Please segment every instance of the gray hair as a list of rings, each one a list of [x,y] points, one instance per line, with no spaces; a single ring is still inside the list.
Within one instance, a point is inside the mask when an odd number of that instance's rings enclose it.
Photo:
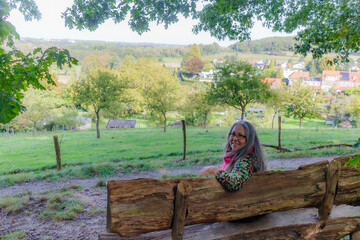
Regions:
[[[243,126],[245,131],[246,137],[246,144],[241,148],[235,152],[235,155],[231,161],[224,170],[231,171],[234,167],[234,166],[238,159],[247,155],[251,152],[254,156],[255,162],[253,163],[257,171],[267,171],[267,162],[264,157],[263,153],[258,136],[254,127],[250,122],[241,120],[236,122],[230,127],[224,147],[224,150],[227,151],[231,149],[230,140],[230,136],[235,126],[239,125]],[[254,147],[252,152],[252,147]]]

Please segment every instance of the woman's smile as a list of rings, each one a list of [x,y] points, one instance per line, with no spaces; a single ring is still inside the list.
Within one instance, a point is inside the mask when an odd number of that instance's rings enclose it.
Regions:
[[[232,150],[235,151],[239,150],[241,148],[245,145],[247,141],[246,137],[246,133],[244,127],[241,125],[236,125],[233,129],[230,135],[230,145]]]

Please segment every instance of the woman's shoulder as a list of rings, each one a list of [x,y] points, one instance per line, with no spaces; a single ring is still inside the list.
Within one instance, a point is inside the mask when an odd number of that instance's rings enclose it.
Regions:
[[[247,154],[247,155],[240,157],[237,161],[235,165],[243,165],[245,163],[250,164],[254,164],[256,160],[256,157],[252,154]]]

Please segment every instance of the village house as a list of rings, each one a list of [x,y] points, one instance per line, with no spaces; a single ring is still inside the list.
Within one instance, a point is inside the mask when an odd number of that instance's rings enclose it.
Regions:
[[[324,70],[322,74],[322,82],[321,89],[325,91],[329,91],[330,89],[334,89],[338,92],[340,92],[348,88],[354,87],[360,85],[360,72],[348,72],[338,71]]]
[[[263,82],[268,84],[268,86],[269,84],[271,89],[276,89],[280,87],[282,83],[282,79],[278,78],[266,78],[262,80]]]
[[[305,62],[299,62],[294,64],[291,66],[295,69],[305,69]]]
[[[294,72],[288,77],[289,81],[288,85],[291,86],[292,86],[294,81],[310,81],[310,79],[309,72],[307,71],[296,71],[298,72]]]

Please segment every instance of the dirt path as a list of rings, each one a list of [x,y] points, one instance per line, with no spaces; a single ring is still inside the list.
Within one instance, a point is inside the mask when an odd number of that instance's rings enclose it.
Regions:
[[[24,239],[97,239],[98,234],[106,231],[105,225],[106,212],[105,214],[106,204],[106,188],[94,187],[100,180],[146,178],[158,178],[164,175],[176,175],[186,173],[198,173],[203,166],[197,166],[190,168],[186,168],[170,169],[165,171],[151,172],[142,172],[135,174],[126,174],[108,178],[78,179],[69,180],[54,182],[38,181],[11,186],[0,189],[0,196],[17,194],[29,190],[34,194],[42,191],[59,189],[65,186],[78,185],[84,186],[82,190],[76,191],[76,197],[83,200],[85,204],[85,212],[79,214],[74,220],[58,222],[54,222],[47,220],[39,220],[39,210],[34,209],[16,214],[12,215],[8,215],[0,209],[0,236],[12,232],[21,231],[27,234]],[[268,161],[269,169],[279,168],[284,169],[294,169],[301,165],[308,164],[315,162],[326,160],[330,160],[339,156],[330,156],[326,157],[302,158],[276,159]],[[92,208],[100,210],[94,214],[90,214]]]

